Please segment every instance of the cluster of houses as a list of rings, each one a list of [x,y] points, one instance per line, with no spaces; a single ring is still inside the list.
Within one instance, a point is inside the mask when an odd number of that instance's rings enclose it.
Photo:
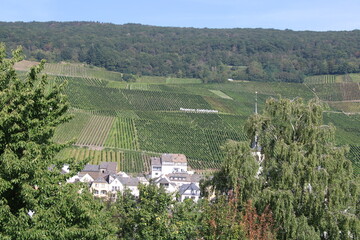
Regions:
[[[78,181],[88,183],[91,191],[95,197],[116,201],[117,193],[122,192],[127,189],[137,198],[139,194],[138,184],[155,184],[160,187],[162,187],[169,193],[179,197],[177,200],[182,201],[189,198],[198,201],[200,197],[200,190],[199,183],[202,177],[202,176],[191,171],[188,171],[187,160],[185,154],[164,154],[159,157],[155,157],[151,158],[151,171],[149,175],[145,176],[140,176],[134,177],[130,176],[124,172],[119,172],[117,168],[117,163],[113,162],[101,162],[100,165],[93,165],[87,164],[82,171],[68,180],[68,182],[74,182]]]

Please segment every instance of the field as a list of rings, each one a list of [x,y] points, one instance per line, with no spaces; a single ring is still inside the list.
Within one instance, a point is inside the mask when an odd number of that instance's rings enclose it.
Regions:
[[[46,68],[49,74],[49,86],[67,81],[65,92],[71,105],[70,113],[73,119],[56,129],[54,141],[61,142],[73,141],[74,146],[62,152],[61,156],[74,158],[80,160],[86,158],[93,164],[103,161],[116,161],[120,170],[132,173],[149,172],[150,157],[166,153],[182,153],[186,155],[191,168],[197,171],[212,170],[219,167],[224,156],[220,148],[227,140],[248,141],[243,129],[246,119],[254,112],[255,92],[257,92],[258,106],[260,113],[269,97],[283,97],[292,98],[301,97],[307,100],[317,97],[329,104],[329,111],[323,114],[325,123],[332,123],[337,127],[336,140],[338,144],[351,146],[348,156],[354,163],[354,172],[359,173],[360,135],[360,115],[343,114],[342,111],[355,113],[360,112],[359,75],[333,76],[329,75],[309,77],[304,84],[298,84],[271,82],[266,83],[254,82],[229,82],[221,84],[204,84],[198,79],[187,79],[143,76],[135,82],[123,82],[116,79],[118,73],[108,73],[101,69],[63,63],[50,65]],[[203,108],[203,113],[197,110]]]
[[[360,102],[360,74],[347,74],[345,75],[326,75],[314,76],[306,78],[304,83],[317,97],[324,101],[329,102],[331,106],[335,102],[341,102]],[[338,104],[336,109],[346,112],[352,112],[354,111],[359,112],[357,108],[347,107],[346,104]]]

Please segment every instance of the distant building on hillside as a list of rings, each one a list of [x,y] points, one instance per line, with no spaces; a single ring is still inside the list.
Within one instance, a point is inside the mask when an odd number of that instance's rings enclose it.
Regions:
[[[151,178],[156,178],[162,175],[173,173],[182,172],[186,173],[187,171],[187,160],[185,155],[183,154],[164,154],[159,157],[152,157],[151,160]]]
[[[89,183],[90,190],[93,194],[96,197],[105,199],[116,200],[118,192],[122,192],[129,189],[132,194],[137,197],[139,194],[138,186],[140,183],[145,184],[150,183],[143,177],[129,177],[126,173],[122,172],[117,172],[117,162],[102,162],[98,165],[93,165],[89,164],[85,165],[84,169],[74,176],[67,181],[70,182],[77,182],[75,181],[85,182]]]
[[[198,174],[194,174],[192,171],[188,171],[187,160],[185,154],[164,154],[159,157],[155,157],[151,158],[151,173],[150,175],[154,182],[157,186],[162,187],[169,193],[174,193],[178,192],[179,196],[178,200],[182,201],[188,198],[198,201],[200,197],[200,192],[199,183],[202,178],[202,176]]]

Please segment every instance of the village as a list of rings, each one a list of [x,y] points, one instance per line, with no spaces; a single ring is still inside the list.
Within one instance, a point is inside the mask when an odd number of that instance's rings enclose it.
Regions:
[[[169,153],[160,155],[160,157],[151,157],[151,170],[150,174],[140,174],[136,176],[131,176],[124,172],[118,171],[116,162],[102,162],[98,165],[87,164],[79,173],[67,180],[67,182],[72,183],[80,181],[88,184],[90,192],[97,198],[110,201],[115,201],[119,192],[122,193],[126,190],[129,190],[134,197],[139,197],[139,184],[154,184],[165,189],[167,193],[172,194],[174,198],[179,201],[183,201],[186,199],[191,199],[196,202],[200,199],[201,194],[200,189],[200,181],[204,176],[188,170],[188,165],[186,156],[183,154],[167,154]],[[67,165],[62,169],[65,173],[69,171]]]

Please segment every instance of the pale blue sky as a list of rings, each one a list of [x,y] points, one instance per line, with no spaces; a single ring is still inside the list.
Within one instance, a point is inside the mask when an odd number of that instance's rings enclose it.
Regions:
[[[160,26],[194,27],[199,28],[265,28],[324,31],[331,30],[349,30],[360,29],[360,0],[251,0],[247,1],[241,0],[128,0],[86,0],[0,0],[1,8],[0,21],[89,21],[95,21],[119,24],[130,23],[137,23]]]

